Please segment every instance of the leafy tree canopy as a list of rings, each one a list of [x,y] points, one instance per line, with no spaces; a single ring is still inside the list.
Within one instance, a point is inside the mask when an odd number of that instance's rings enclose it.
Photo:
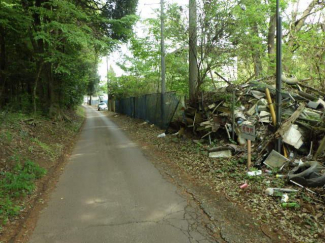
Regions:
[[[103,1],[89,0],[4,0],[0,2],[0,54],[1,58],[0,75],[0,107],[7,106],[21,108],[26,112],[41,112],[60,118],[60,109],[73,107],[81,101],[84,94],[92,94],[99,81],[97,73],[98,56],[108,54],[120,41],[125,42],[132,34],[132,27],[136,20],[135,13],[137,4],[137,0],[130,1],[112,0]]]

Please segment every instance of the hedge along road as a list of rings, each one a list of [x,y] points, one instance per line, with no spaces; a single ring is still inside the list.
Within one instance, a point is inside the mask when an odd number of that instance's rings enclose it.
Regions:
[[[196,205],[187,196],[182,194],[177,187],[164,178],[148,159],[146,159],[136,144],[129,140],[119,128],[102,113],[90,107],[86,107],[87,118],[79,139],[66,167],[50,199],[47,207],[41,213],[30,242],[34,243],[55,242],[79,243],[86,242],[117,243],[140,242],[144,243],[151,242],[159,243],[205,242],[217,242],[210,236],[209,232],[201,223],[204,217]]]

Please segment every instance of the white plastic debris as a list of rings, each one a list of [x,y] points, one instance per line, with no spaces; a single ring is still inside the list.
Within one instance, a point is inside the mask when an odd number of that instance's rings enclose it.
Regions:
[[[286,193],[288,193],[297,192],[298,190],[287,188],[267,188],[265,191],[266,194],[271,196],[274,195],[275,192]]]
[[[243,118],[241,119],[246,120],[246,118],[243,112],[244,111],[239,110],[235,110],[234,112],[235,118]]]
[[[221,151],[215,152],[210,152],[209,155],[210,158],[230,158],[232,155],[231,150],[225,150]]]
[[[283,135],[283,142],[287,143],[287,144],[291,145],[297,149],[298,149],[302,146],[303,142],[302,139],[302,135],[298,129],[298,126],[296,125],[291,125],[287,132]]]
[[[247,175],[250,176],[257,176],[262,175],[262,171],[260,170],[256,170],[258,171],[251,171],[247,172]]]
[[[288,202],[289,198],[289,197],[286,193],[284,194],[283,194],[281,198],[281,202],[284,203]]]
[[[305,163],[300,159],[298,161],[296,158],[296,161],[295,159],[293,163],[297,166],[300,166]]]
[[[162,133],[158,135],[157,138],[161,138],[166,137],[166,134],[164,133]]]
[[[270,119],[271,114],[269,112],[265,111],[261,111],[259,115],[261,118],[260,117],[259,122],[264,123],[269,123],[271,122]]]

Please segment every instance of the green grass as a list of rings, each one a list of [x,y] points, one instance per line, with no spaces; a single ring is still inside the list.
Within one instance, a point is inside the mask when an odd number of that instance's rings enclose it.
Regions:
[[[83,119],[78,119],[78,121],[74,121],[70,123],[70,124],[66,126],[67,128],[68,129],[74,132],[75,133],[77,133],[79,130],[82,124],[85,117],[86,117],[85,113],[85,109],[81,106],[78,106],[76,109],[76,115]]]
[[[31,161],[27,160],[23,165],[18,162],[11,172],[4,172],[0,173],[0,226],[6,224],[9,218],[18,215],[21,209],[17,202],[22,198],[31,193],[35,188],[35,180],[40,178],[46,174],[46,170],[42,168],[38,165]]]
[[[52,159],[56,158],[55,157],[55,153],[51,147],[47,144],[42,142],[36,138],[34,138],[30,139],[34,142],[46,152],[51,158]]]
[[[2,113],[0,116],[0,124],[5,127],[9,127],[13,129],[17,129],[21,127],[20,126],[19,122],[22,120],[24,120],[30,118],[28,115],[21,113],[13,113],[7,112],[9,113]]]
[[[84,117],[85,119],[85,110],[82,106],[78,106],[76,110],[76,114],[81,117]]]
[[[0,134],[0,140],[6,144],[8,144],[8,145],[12,142],[13,138],[13,134],[8,130],[4,130],[6,131],[1,131]]]
[[[50,118],[38,116],[30,116],[20,113],[0,112],[0,143],[3,143],[6,147],[11,148],[9,156],[6,160],[6,167],[0,169],[0,234],[3,226],[11,219],[15,217],[21,212],[24,207],[23,203],[23,198],[33,193],[35,189],[35,181],[46,174],[46,170],[42,168],[37,164],[27,158],[23,158],[18,154],[22,154],[20,150],[18,151],[16,140],[22,141],[25,150],[32,154],[35,153],[41,153],[49,155],[50,159],[54,161],[62,152],[64,145],[55,140],[57,143],[45,142],[40,138],[32,138],[25,127],[29,125],[28,122],[21,122],[32,118],[41,126]],[[79,129],[82,123],[83,119],[77,119],[79,122],[64,123],[60,124],[60,128],[65,132],[67,137],[73,136]],[[76,113],[81,117],[85,117],[85,112],[82,107],[78,107]],[[49,131],[49,136],[56,136],[56,127]],[[23,141],[29,141],[25,144]]]

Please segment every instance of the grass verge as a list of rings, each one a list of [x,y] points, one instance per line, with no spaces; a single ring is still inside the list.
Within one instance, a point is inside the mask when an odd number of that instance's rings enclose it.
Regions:
[[[20,113],[16,113],[0,112],[0,239],[10,239],[10,234],[14,234],[16,228],[20,225],[20,221],[32,206],[30,203],[44,180],[40,180],[46,173],[56,167],[58,161],[67,151],[67,147],[74,143],[75,137],[83,123],[85,115],[83,107],[78,107],[76,111],[65,111],[66,120],[54,121],[47,117],[37,116],[31,116]]]

